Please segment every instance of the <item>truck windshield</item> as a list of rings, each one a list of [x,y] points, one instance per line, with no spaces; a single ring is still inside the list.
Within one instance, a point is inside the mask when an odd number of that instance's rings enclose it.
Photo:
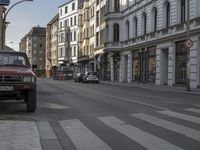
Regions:
[[[15,53],[12,54],[8,53],[0,53],[0,66],[19,66],[28,67],[29,65],[27,60],[23,54],[19,54]]]

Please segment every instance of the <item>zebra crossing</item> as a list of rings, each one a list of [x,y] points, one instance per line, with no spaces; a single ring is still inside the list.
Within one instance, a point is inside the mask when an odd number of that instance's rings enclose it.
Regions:
[[[183,113],[167,110],[154,112],[153,114],[145,113],[136,113],[126,115],[131,119],[136,119],[144,122],[147,124],[155,127],[153,130],[162,129],[157,131],[162,133],[162,130],[168,131],[185,139],[189,139],[188,145],[192,143],[196,144],[193,149],[198,150],[200,149],[200,127],[197,126],[200,124],[200,114],[199,116],[200,109],[194,108],[187,108],[183,110]],[[96,120],[100,121],[105,128],[111,128],[115,132],[127,138],[136,143],[145,149],[152,150],[185,150],[189,149],[180,144],[181,142],[183,143],[182,139],[176,139],[180,141],[179,143],[173,142],[165,137],[161,134],[159,136],[153,132],[150,132],[141,127],[137,125],[133,122],[129,123],[122,117],[112,115],[108,116],[100,116],[96,117]],[[92,129],[81,119],[67,119],[65,120],[59,120],[58,122],[59,128],[61,128],[65,134],[70,140],[74,146],[78,150],[110,150],[114,149],[112,145],[107,141],[100,136]],[[38,132],[40,136],[36,136],[40,140],[54,140],[59,141],[59,135],[55,132],[54,128],[48,121],[44,122],[36,122],[38,128]],[[4,141],[6,140],[1,136],[4,135],[3,131],[5,128],[5,124],[0,123],[0,141]],[[60,143],[59,149],[64,149],[61,145],[63,143]],[[181,124],[183,122],[187,122],[187,124]],[[4,144],[0,142],[0,147]],[[42,146],[37,149],[43,149]],[[174,117],[178,121],[174,121]],[[189,122],[193,125],[188,125]],[[180,124],[179,119],[182,120]],[[20,139],[23,141],[22,136]],[[1,150],[7,150],[6,148]],[[12,147],[13,150],[16,149]],[[5,142],[4,145],[5,148]],[[126,147],[126,145],[123,146]]]

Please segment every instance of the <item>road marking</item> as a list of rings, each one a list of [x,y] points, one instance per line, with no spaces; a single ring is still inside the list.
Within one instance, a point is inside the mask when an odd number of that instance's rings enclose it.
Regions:
[[[200,131],[194,129],[181,125],[171,122],[167,121],[163,119],[162,119],[152,116],[146,114],[138,113],[136,114],[131,114],[131,116],[135,117],[148,122],[153,124],[164,128],[175,132],[181,134],[182,134],[190,138],[195,140],[200,141]]]
[[[22,150],[26,149],[27,150],[42,150],[40,142],[40,138],[37,126],[35,122],[29,121],[7,121],[3,120],[5,121],[0,121],[0,149],[3,150]]]
[[[159,113],[172,117],[184,120],[195,123],[200,124],[200,118],[189,115],[179,113],[167,110],[163,111],[158,111]]]
[[[105,123],[105,124],[121,133],[126,136],[138,143],[149,150],[182,150],[182,149],[173,144],[170,143],[162,139],[144,131],[131,125],[127,124],[121,120],[113,116],[108,116],[106,117],[99,117],[98,119]]]
[[[40,104],[40,107],[52,109],[71,109],[71,107],[70,106],[60,105],[62,104],[50,103],[46,103],[44,104]]]
[[[165,110],[169,110],[169,109],[162,107],[154,105],[147,103],[140,102],[142,101],[138,99],[139,100],[136,100],[125,98],[120,97],[107,94],[101,94],[96,92],[92,92],[88,90],[84,90],[79,88],[73,87],[71,87],[71,88],[79,90],[90,93],[106,97],[114,98],[117,99],[130,102],[133,103],[135,103],[143,105],[154,108],[159,109]],[[59,84],[63,86],[65,85],[61,84]]]
[[[59,123],[65,132],[69,137],[72,141],[77,149],[80,150],[112,150],[112,149],[91,131],[81,122],[77,119],[71,119],[73,120],[69,120],[59,121]]]
[[[183,109],[185,110],[197,113],[200,113],[200,109],[192,108],[185,108],[187,109]]]
[[[39,122],[37,123],[39,130],[40,136],[42,140],[50,140],[57,139],[57,137],[54,132],[52,128],[49,123],[50,122]]]

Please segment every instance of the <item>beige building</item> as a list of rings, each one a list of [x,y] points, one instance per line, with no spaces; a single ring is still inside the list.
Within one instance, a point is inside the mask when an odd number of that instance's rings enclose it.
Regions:
[[[46,50],[45,54],[46,52],[45,65],[46,75],[48,78],[51,74],[52,67],[58,67],[58,26],[59,16],[58,14],[47,24],[46,35]]]
[[[106,0],[85,0],[83,4],[79,7],[79,57],[78,55],[79,70],[80,72],[93,71],[97,71],[102,79],[108,79],[110,74],[111,73],[107,73],[110,67],[106,67],[110,65],[106,61],[107,56],[104,52],[104,46],[105,26],[106,28],[105,20],[104,15],[105,17],[105,8]]]

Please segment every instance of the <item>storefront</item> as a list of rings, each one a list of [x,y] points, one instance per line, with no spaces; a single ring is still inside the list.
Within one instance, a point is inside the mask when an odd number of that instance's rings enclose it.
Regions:
[[[137,81],[148,82],[155,82],[156,74],[156,48],[154,45],[153,47],[143,48],[139,50],[134,50],[133,53],[133,80]]]
[[[186,84],[186,71],[187,69],[186,70],[187,66],[187,50],[186,50],[184,42],[186,41],[179,41],[181,42],[176,42],[176,84]]]

